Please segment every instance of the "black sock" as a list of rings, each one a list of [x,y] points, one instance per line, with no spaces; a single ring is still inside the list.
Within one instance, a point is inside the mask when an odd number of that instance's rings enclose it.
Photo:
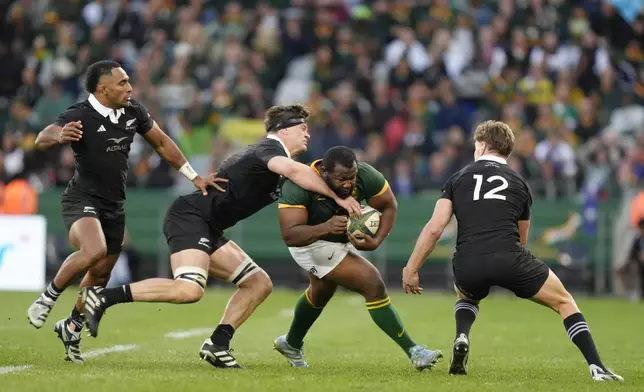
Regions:
[[[457,301],[454,307],[454,311],[456,323],[456,338],[462,334],[464,334],[469,337],[470,330],[478,314],[479,310],[478,305],[472,302],[461,299]]]
[[[60,295],[61,295],[64,290],[59,288],[55,285],[54,281],[52,280],[47,287],[43,294],[54,301],[56,301]]]
[[[211,336],[211,340],[213,343],[215,345],[229,349],[229,345],[232,338],[234,334],[235,330],[231,325],[227,324],[219,324]]]
[[[70,318],[75,324],[76,326],[81,327],[82,327],[83,322],[84,318],[81,312],[74,305],[74,307],[71,313]]]
[[[130,285],[125,285],[123,286],[114,288],[106,289],[101,292],[101,295],[105,297],[106,301],[106,308],[116,304],[121,303],[128,303],[133,301]]]
[[[601,361],[588,326],[582,314],[583,313],[575,313],[563,320],[568,336],[579,349],[582,353],[589,365],[596,365],[604,369],[604,366]]]

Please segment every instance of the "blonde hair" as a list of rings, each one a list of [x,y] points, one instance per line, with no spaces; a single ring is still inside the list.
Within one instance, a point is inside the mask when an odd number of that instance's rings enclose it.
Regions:
[[[507,158],[513,151],[515,143],[515,138],[512,129],[505,123],[500,121],[488,120],[477,126],[474,135],[474,140],[480,142],[486,143],[489,149]]]

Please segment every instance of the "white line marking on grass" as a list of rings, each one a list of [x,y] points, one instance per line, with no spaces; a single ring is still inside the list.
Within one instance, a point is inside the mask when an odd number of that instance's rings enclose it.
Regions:
[[[346,301],[348,305],[357,306],[364,304],[364,298],[359,296],[351,296]]]
[[[281,317],[293,317],[294,315],[294,309],[292,308],[282,308],[279,313]]]
[[[27,370],[33,367],[33,365],[21,365],[19,366],[14,366],[0,367],[0,375],[18,372],[22,371]]]
[[[82,355],[86,358],[92,358],[115,352],[123,352],[133,350],[137,347],[135,344],[131,344],[127,345],[117,345],[105,348],[91,350]]]
[[[211,332],[215,329],[212,327],[209,328],[197,328],[189,330],[169,332],[164,335],[166,338],[179,339],[183,339],[188,338],[193,336],[202,335]]]

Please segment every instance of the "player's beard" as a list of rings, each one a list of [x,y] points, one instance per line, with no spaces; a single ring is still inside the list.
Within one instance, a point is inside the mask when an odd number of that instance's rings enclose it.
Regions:
[[[118,101],[119,108],[125,108],[130,106],[131,102],[131,101],[126,95],[125,98],[116,100],[117,103]]]
[[[335,194],[342,199],[346,199],[347,198],[352,194],[353,190],[354,189],[339,188],[335,188],[331,187]]]
[[[115,108],[118,109],[125,108],[130,106],[130,101],[126,99],[125,102],[117,99],[116,99],[112,101],[112,103],[114,106],[118,106]]]
[[[325,183],[326,181],[327,185],[339,198],[344,199],[348,198],[352,193],[354,188],[348,189],[335,187],[329,180],[325,178]]]

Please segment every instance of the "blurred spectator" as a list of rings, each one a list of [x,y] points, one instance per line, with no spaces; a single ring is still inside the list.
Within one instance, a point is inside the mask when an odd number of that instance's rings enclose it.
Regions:
[[[318,158],[329,145],[346,144],[356,149],[363,158],[387,174],[401,197],[420,191],[438,191],[444,178],[472,160],[472,131],[478,122],[492,118],[507,122],[516,134],[516,151],[508,162],[534,185],[535,196],[566,197],[588,184],[603,187],[617,179],[623,187],[634,186],[644,178],[644,154],[640,135],[644,129],[644,18],[632,7],[615,7],[609,2],[567,2],[559,0],[514,1],[510,0],[433,1],[307,2],[243,0],[239,1],[94,0],[90,1],[42,0],[25,9],[22,1],[11,2],[0,29],[0,128],[4,179],[23,178],[50,186],[62,186],[72,173],[73,154],[65,147],[43,153],[32,150],[34,135],[72,103],[87,97],[82,88],[82,75],[89,63],[109,57],[121,62],[135,88],[135,96],[194,161],[214,169],[241,145],[262,136],[262,113],[273,104],[304,102],[313,110],[310,124],[313,142],[302,160]],[[132,146],[130,185],[163,188],[177,185],[171,169],[158,160],[138,138]]]
[[[55,79],[46,89],[44,95],[40,96],[36,101],[32,111],[30,120],[35,129],[41,129],[54,122],[58,116],[74,103],[73,98],[61,88],[61,86]]]
[[[634,289],[629,297],[633,300],[644,300],[644,219],[639,218],[635,226],[637,230],[637,235],[631,247],[628,258],[628,261],[615,272],[625,281],[639,280],[639,290]]]
[[[30,215],[35,214],[38,210],[38,195],[35,189],[24,179],[15,179],[4,186],[2,193],[2,202],[0,206],[0,210],[2,214],[21,215]]]
[[[572,196],[575,189],[575,183],[574,179],[577,172],[577,165],[575,159],[575,153],[571,146],[566,140],[566,131],[561,128],[557,128],[549,131],[545,140],[538,143],[535,149],[535,158],[540,162],[544,179],[548,185],[546,187],[546,195],[550,197],[557,197],[557,190],[564,192],[565,196]]]

